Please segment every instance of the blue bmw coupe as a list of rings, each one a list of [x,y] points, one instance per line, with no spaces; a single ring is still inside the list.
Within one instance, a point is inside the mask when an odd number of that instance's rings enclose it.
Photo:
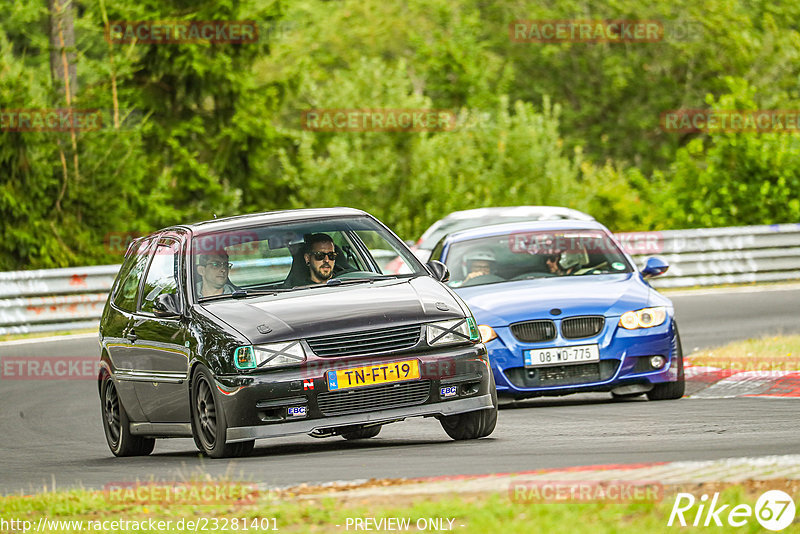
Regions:
[[[482,339],[488,348],[499,397],[518,399],[595,391],[610,392],[615,398],[632,397],[644,394],[651,400],[677,399],[683,396],[685,387],[682,350],[671,301],[653,289],[646,280],[664,273],[669,265],[657,258],[650,258],[640,272],[630,256],[623,252],[607,228],[594,221],[565,220],[501,224],[453,233],[441,239],[430,256],[444,263],[451,273],[449,284],[467,303],[478,323]]]

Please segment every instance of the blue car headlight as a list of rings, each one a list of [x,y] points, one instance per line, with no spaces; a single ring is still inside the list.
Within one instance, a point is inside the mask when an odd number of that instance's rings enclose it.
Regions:
[[[474,318],[470,317],[459,319],[435,322],[426,324],[426,337],[427,343],[431,346],[454,344],[469,342],[477,342],[480,338],[480,334]]]
[[[624,313],[620,318],[619,325],[625,329],[632,330],[642,328],[649,328],[661,325],[666,319],[667,313],[665,307],[652,307]]]
[[[234,362],[237,368],[242,369],[253,369],[259,367],[265,368],[280,367],[294,365],[298,365],[306,361],[306,355],[302,345],[299,340],[251,346],[251,345],[238,347],[234,353]]]

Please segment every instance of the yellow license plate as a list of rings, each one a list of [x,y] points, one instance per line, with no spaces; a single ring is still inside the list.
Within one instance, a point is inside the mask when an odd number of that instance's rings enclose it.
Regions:
[[[329,391],[409,380],[420,378],[419,365],[419,360],[406,360],[408,361],[392,362],[327,372],[327,379]]]

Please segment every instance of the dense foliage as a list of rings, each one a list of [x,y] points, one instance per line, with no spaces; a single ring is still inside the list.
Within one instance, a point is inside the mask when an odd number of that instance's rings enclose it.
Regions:
[[[117,262],[121,253],[120,238],[181,222],[270,209],[347,205],[371,211],[407,239],[414,239],[432,222],[451,211],[491,205],[547,204],[568,206],[590,212],[614,230],[626,230],[791,222],[800,220],[800,135],[793,133],[669,133],[659,127],[660,113],[678,108],[749,109],[800,109],[800,32],[800,3],[763,0],[620,0],[613,2],[566,0],[551,5],[513,0],[406,0],[392,3],[384,0],[206,0],[74,0],[76,78],[73,107],[102,110],[105,127],[92,132],[0,131],[0,270]],[[50,14],[47,0],[7,0],[0,18],[0,110],[66,108],[65,95],[50,71]],[[253,20],[259,24],[260,40],[249,44],[109,44],[104,37],[105,22],[138,20]],[[614,19],[663,21],[665,38],[657,43],[521,43],[509,39],[509,22],[538,19]],[[301,112],[312,109],[449,109],[459,116],[454,130],[426,132],[315,132],[301,127]]]

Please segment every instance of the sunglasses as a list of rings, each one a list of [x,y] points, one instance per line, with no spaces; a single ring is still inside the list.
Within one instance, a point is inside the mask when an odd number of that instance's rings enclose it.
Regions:
[[[327,255],[328,260],[335,261],[338,254],[335,252],[326,252],[318,251],[310,254],[316,261],[320,261],[324,260]]]
[[[232,267],[232,263],[224,262],[209,262],[205,264],[206,267],[210,267],[214,269],[219,269],[224,268],[229,271]]]

